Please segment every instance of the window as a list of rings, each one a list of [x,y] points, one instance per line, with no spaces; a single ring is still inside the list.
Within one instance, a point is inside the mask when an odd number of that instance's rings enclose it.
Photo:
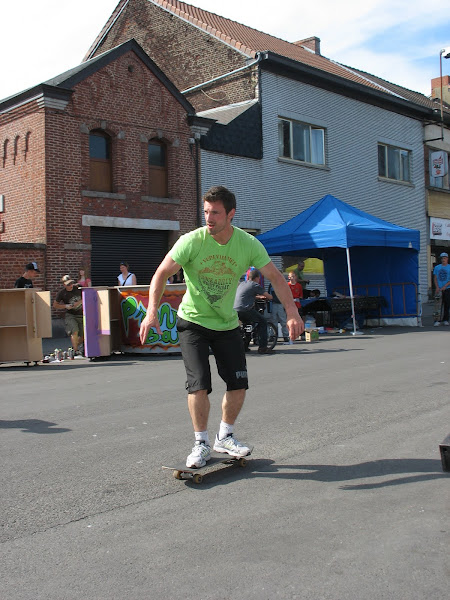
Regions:
[[[157,140],[150,140],[148,144],[149,183],[149,196],[165,198],[168,197],[168,185],[167,162],[167,156],[166,147],[164,143]]]
[[[378,144],[378,173],[380,177],[399,181],[410,182],[410,151],[383,144]]]
[[[430,186],[442,189],[450,190],[450,186],[448,168],[449,159],[447,151],[430,150],[429,155]]]
[[[324,141],[325,137],[325,129],[300,122],[283,119],[279,119],[279,156],[283,158],[287,158],[301,162],[319,165],[325,165]]]
[[[111,140],[109,136],[102,131],[94,130],[90,133],[89,140],[90,170],[90,189],[94,191],[112,192],[112,169],[111,146]]]

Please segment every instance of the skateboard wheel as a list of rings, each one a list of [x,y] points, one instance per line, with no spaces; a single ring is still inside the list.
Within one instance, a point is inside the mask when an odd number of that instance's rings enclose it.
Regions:
[[[179,480],[181,480],[182,479],[181,472],[182,471],[174,470],[173,473],[173,477]]]
[[[194,474],[192,479],[195,484],[199,484],[202,483],[203,479],[202,475],[198,474]]]
[[[245,467],[247,464],[247,460],[244,458],[239,458],[237,462],[239,467]]]

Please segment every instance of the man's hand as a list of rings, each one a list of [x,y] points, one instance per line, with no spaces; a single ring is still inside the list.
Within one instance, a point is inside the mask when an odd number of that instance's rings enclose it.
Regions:
[[[155,313],[147,312],[146,316],[141,323],[140,330],[140,340],[142,345],[144,345],[148,335],[150,329],[154,328],[160,336],[162,333],[157,312]]]
[[[303,333],[305,329],[303,320],[297,312],[297,314],[293,314],[288,316],[287,322],[287,326],[289,331],[289,336],[291,340],[295,341]]]

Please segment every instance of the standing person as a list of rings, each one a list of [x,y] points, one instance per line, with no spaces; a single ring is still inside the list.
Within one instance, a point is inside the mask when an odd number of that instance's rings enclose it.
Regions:
[[[251,451],[248,446],[238,441],[234,436],[234,424],[244,402],[248,381],[244,346],[238,323],[238,318],[233,306],[240,277],[250,265],[255,265],[272,283],[287,312],[289,333],[292,339],[296,339],[304,330],[303,322],[299,316],[286,282],[269,258],[265,249],[257,239],[231,224],[236,211],[235,195],[223,186],[214,186],[203,197],[206,225],[180,237],[161,263],[151,281],[147,313],[141,324],[140,333],[141,344],[146,342],[150,327],[162,334],[158,316],[158,307],[168,278],[183,267],[187,290],[178,311],[177,326],[182,354],[187,376],[188,406],[195,434],[195,444],[186,462],[187,467],[202,467],[209,460],[211,451],[207,428],[210,408],[209,395],[212,391],[209,353],[210,347],[215,357],[219,374],[226,384],[227,388],[222,403],[222,419],[218,433],[215,438],[214,450],[234,456],[245,456]]]
[[[119,268],[121,272],[118,277],[119,286],[133,286],[137,285],[136,277],[134,273],[129,272],[129,265],[126,261],[122,261]]]
[[[74,280],[68,275],[64,275],[60,280],[64,285],[63,289],[59,291],[53,304],[53,308],[57,310],[66,310],[65,317],[65,328],[67,335],[71,337],[72,348],[77,351],[79,345],[83,343],[83,318],[82,295],[81,289],[78,285],[74,286]]]
[[[280,324],[285,344],[293,344],[289,337],[289,332],[287,327],[286,316],[286,312],[273,287],[271,282],[268,287],[268,293],[272,295],[272,299],[271,310],[269,319],[274,325],[278,332],[278,324]]]
[[[25,270],[22,276],[15,281],[14,288],[33,288],[33,279],[35,279],[36,275],[40,273],[36,262],[30,262],[25,266]]]
[[[261,354],[273,354],[275,351],[267,349],[267,322],[265,318],[255,307],[255,299],[258,298],[272,299],[272,295],[266,292],[260,284],[260,273],[257,269],[253,269],[248,275],[248,279],[239,283],[237,288],[234,306],[234,310],[237,311],[239,319],[244,323],[258,323],[258,340],[259,344],[258,351]]]
[[[297,266],[294,270],[295,275],[296,274],[298,282],[303,287],[301,288],[305,288],[306,285],[310,283],[310,281],[304,278],[304,274],[303,271],[305,267],[305,263],[302,260],[298,262]]]
[[[79,270],[79,280],[77,281],[77,285],[81,287],[92,287],[91,279],[89,279],[89,272],[87,268],[87,267],[82,266]]]
[[[296,275],[295,271],[290,271],[288,274],[288,282],[294,301],[299,312],[301,311],[301,303],[300,301],[303,297],[303,289],[301,285],[298,281],[297,275]]]
[[[441,264],[436,266],[433,271],[435,288],[435,293],[442,296],[443,314],[443,325],[449,326],[450,298],[450,267],[448,259],[448,253],[444,252],[440,254]],[[436,319],[434,326],[440,326],[440,321]]]

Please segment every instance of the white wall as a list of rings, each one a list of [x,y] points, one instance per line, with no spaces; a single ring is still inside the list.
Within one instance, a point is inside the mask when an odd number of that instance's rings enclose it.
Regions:
[[[222,184],[233,190],[237,195],[238,208],[235,220],[237,225],[252,223],[264,232],[296,215],[327,194],[331,194],[348,203],[373,215],[401,226],[421,230],[420,275],[420,291],[424,302],[427,291],[426,254],[427,238],[427,223],[425,205],[424,156],[422,122],[315,87],[262,71],[261,94],[263,121],[263,161],[228,156],[202,150],[202,187],[204,191],[212,185]],[[326,168],[317,168],[280,161],[278,157],[278,115],[324,126],[326,130]],[[377,142],[389,143],[412,151],[411,173],[412,185],[378,180]]]

